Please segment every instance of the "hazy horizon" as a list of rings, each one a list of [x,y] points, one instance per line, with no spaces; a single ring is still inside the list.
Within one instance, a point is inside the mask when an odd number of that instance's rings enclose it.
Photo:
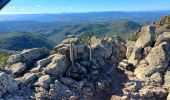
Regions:
[[[39,15],[44,14],[75,14],[88,13],[97,13],[104,12],[102,13],[113,12],[118,12],[122,13],[120,12],[125,13],[129,13],[133,12],[131,13],[136,12],[147,12],[145,13],[150,12],[169,12],[170,10],[170,9],[168,10],[151,10],[149,11],[145,10],[147,11],[142,10],[132,11],[97,11],[83,12],[60,12],[56,13],[58,12],[54,13],[0,13],[0,15],[32,15],[36,14],[34,15],[38,14],[36,15],[41,14]]]
[[[154,1],[156,0],[149,0],[151,1],[145,0],[140,1],[134,0],[118,0],[120,1],[110,0],[106,1],[102,0],[85,0],[87,1],[79,0],[69,0],[71,1],[65,0],[60,1],[58,0],[54,0],[49,2],[49,0],[12,0],[5,8],[1,10],[0,14],[52,14],[71,13],[80,13],[99,12],[107,12],[114,11],[127,12],[146,11],[146,12],[153,11],[165,11],[170,10],[170,5],[169,7],[170,1],[168,0],[163,0],[165,1],[160,0]]]

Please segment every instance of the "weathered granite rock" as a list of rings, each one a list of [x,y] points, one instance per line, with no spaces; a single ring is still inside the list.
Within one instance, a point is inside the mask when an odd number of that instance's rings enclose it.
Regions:
[[[148,65],[146,64],[142,64],[140,65],[135,69],[134,73],[138,79],[142,80],[146,80],[145,71],[146,73]]]
[[[12,73],[16,76],[15,77],[21,76],[21,75],[26,69],[26,64],[24,63],[18,62],[20,63],[18,63],[11,65],[10,70],[11,68]]]
[[[170,91],[170,71],[167,71],[165,74],[164,79],[165,84],[164,82],[164,84],[166,88]]]
[[[144,48],[143,57],[144,58],[148,55],[152,48],[153,47],[148,46],[150,47],[146,47]]]
[[[137,65],[140,61],[141,60],[142,60],[144,50],[141,48],[133,47],[133,50],[130,57],[129,56],[128,62],[134,65]]]
[[[3,97],[4,94],[13,92],[18,90],[18,85],[16,81],[11,77],[6,74],[7,73],[1,72],[0,73],[0,99],[2,95]]]
[[[95,59],[97,63],[98,62],[97,64],[102,65],[104,63],[104,59],[109,59],[111,58],[112,60],[116,65],[125,58],[126,54],[126,49],[125,45],[123,45],[121,41],[115,40],[115,38],[105,38],[105,40],[104,38],[98,46],[97,44],[95,48],[92,48],[92,57],[94,62],[92,63],[95,63]]]
[[[158,84],[162,84],[163,83],[163,79],[161,78],[163,78],[161,74],[158,72],[155,73],[150,76],[150,83]]]
[[[151,50],[147,56],[144,61],[146,62],[144,64],[140,64],[135,70],[135,74],[138,78],[143,80],[144,79],[147,77],[149,77],[153,75],[153,74],[157,72],[160,73],[165,71],[165,68],[166,70],[168,65],[169,59],[169,51],[168,49],[169,47],[166,42],[161,43],[160,45],[153,48]]]
[[[69,57],[69,52],[70,44],[60,44],[54,47],[54,49],[55,53],[63,54],[64,55],[68,55]]]
[[[147,87],[142,88],[139,93],[140,93],[140,99],[147,100],[153,99],[154,100],[165,100],[167,98],[168,92],[164,89],[160,87],[147,86]]]
[[[165,70],[167,68],[169,60],[170,60],[169,55],[169,45],[165,42],[164,42],[159,45],[151,49],[151,50],[147,57],[145,58],[149,65],[149,68],[148,66],[146,74],[150,74],[149,76],[156,72],[161,72]]]
[[[63,75],[66,70],[69,66],[70,64],[68,58],[66,56],[59,54],[57,54],[52,60],[52,62],[46,67],[44,71],[48,74],[54,76],[55,77],[59,77]]]
[[[43,88],[40,87],[40,89],[39,87],[36,94],[35,92],[35,96],[36,100],[50,100],[50,96],[48,92],[49,91],[47,91]]]
[[[82,59],[88,58],[85,56],[89,56],[88,53],[89,50],[86,44],[84,43],[83,42],[80,37],[72,35],[68,35],[70,36],[67,36],[65,40],[63,40],[61,44],[60,44],[55,47],[54,46],[54,50],[56,53],[64,55],[68,57],[70,56],[70,48],[72,43],[72,48],[74,52],[73,53],[74,58],[75,60],[80,59],[84,58]]]
[[[160,24],[170,24],[170,16],[165,16],[161,18]]]
[[[36,73],[26,73],[21,79],[21,81],[23,85],[32,87],[34,83],[37,79],[38,78],[38,74]]]
[[[52,83],[52,78],[48,75],[44,75],[39,78],[37,83],[35,83],[35,86],[41,87],[45,89],[49,89],[50,85],[51,81]]]
[[[37,62],[37,66],[39,67],[43,67],[51,62],[52,60],[55,56],[55,53],[54,55],[50,55],[49,57],[42,59],[38,61]]]
[[[59,81],[57,79],[52,87],[51,85],[51,88],[49,92],[51,99],[55,99],[58,98],[59,100],[64,99],[70,98],[68,97],[72,94],[68,87]]]
[[[141,32],[138,39],[135,44],[135,47],[143,48],[148,46],[152,46],[154,41],[155,31],[155,27],[153,26],[148,25],[150,26],[146,26],[141,29]]]
[[[129,46],[128,48],[127,46],[126,57],[128,60],[131,55],[133,51],[134,46],[133,48],[133,46]]]
[[[170,43],[170,32],[164,32],[164,33],[159,35],[156,41],[155,46],[157,46],[162,43],[165,42]]]
[[[23,52],[19,54],[15,54],[9,57],[8,62],[8,63],[12,65],[13,64],[20,62],[24,63],[28,66],[26,67],[32,67],[29,65],[32,65],[36,61],[45,57],[48,55],[48,50],[45,48],[36,48],[32,49],[24,50]]]
[[[46,67],[50,62],[51,64],[52,59],[53,59],[55,55],[56,54],[52,55],[46,58],[40,60],[36,62],[36,64],[34,68],[30,70],[30,72],[37,73],[41,71],[41,69],[42,71],[44,67]]]

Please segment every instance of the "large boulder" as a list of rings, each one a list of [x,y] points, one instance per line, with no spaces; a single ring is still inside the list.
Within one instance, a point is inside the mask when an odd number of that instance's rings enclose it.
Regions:
[[[145,58],[149,65],[148,70],[151,74],[152,72],[153,71],[157,69],[157,68],[161,71],[167,69],[168,64],[170,59],[169,56],[169,44],[166,42],[164,42],[159,45],[151,49],[151,50],[147,57]]]
[[[18,62],[20,63],[18,63],[11,65],[10,70],[11,68],[12,73],[16,76],[15,77],[21,76],[21,73],[22,75],[24,71],[25,73],[26,68],[26,64],[24,63]]]
[[[38,61],[37,62],[37,66],[39,67],[43,67],[50,63],[54,57],[55,55],[56,54],[52,55],[46,58],[42,59]]]
[[[150,52],[151,48],[152,47],[154,43],[155,31],[155,26],[154,26],[148,25],[150,26],[144,26],[141,30],[139,37],[136,42],[134,46],[133,44],[127,47],[126,56],[128,59],[129,63],[130,63],[136,66],[137,65],[138,65],[141,60],[146,57],[149,52]]]
[[[152,46],[154,41],[155,31],[155,27],[153,26],[148,25],[150,26],[146,26],[141,29],[141,32],[138,39],[135,44],[135,47],[143,48],[148,46]]]
[[[163,34],[159,35],[156,41],[155,46],[157,46],[163,42],[167,42],[170,43],[170,32],[164,32]]]
[[[63,40],[61,44],[60,44],[55,47],[54,46],[54,51],[57,53],[64,55],[66,55],[68,58],[70,55],[70,50],[72,46],[72,50],[74,51],[73,54],[75,60],[77,59],[81,59],[83,55],[83,58],[85,58],[84,55],[87,55],[89,50],[87,47],[87,45],[82,41],[80,37],[72,35],[67,36],[64,40]]]
[[[47,56],[49,52],[48,51],[46,48],[36,48],[32,49],[25,50],[21,53],[19,54],[15,54],[9,57],[8,62],[10,65],[20,62],[24,63],[28,66],[26,67],[29,67],[34,64],[37,60],[41,59]]]
[[[104,64],[105,59],[112,59],[112,62],[117,65],[118,63],[126,57],[126,45],[125,47],[124,42],[120,41],[120,39],[115,37],[110,37],[112,38],[105,38],[97,45],[94,47],[93,45],[92,52],[92,58],[95,62],[95,59],[98,63],[100,65]]]
[[[32,87],[35,81],[37,81],[38,77],[38,73],[27,73],[20,79],[23,85],[30,87]]]
[[[161,18],[160,24],[170,24],[170,16],[165,16]]]
[[[130,56],[128,60],[128,62],[134,65],[137,65],[140,61],[141,60],[142,60],[144,50],[142,49],[144,48],[133,47],[130,49],[132,49],[131,55]],[[131,51],[129,50],[130,48],[129,49],[128,47],[129,52]]]
[[[35,85],[36,86],[41,87],[45,89],[49,89],[50,85],[51,81],[52,83],[52,78],[48,75],[42,75],[38,80],[37,84],[36,82]]]
[[[46,73],[55,77],[58,77],[63,75],[68,67],[70,65],[69,60],[65,55],[57,54],[55,54],[57,55],[53,58],[51,63],[44,69],[45,73]]]
[[[164,42],[159,45],[151,49],[151,50],[145,59],[146,60],[142,60],[146,62],[141,64],[135,69],[135,73],[139,79],[145,79],[145,77],[149,77],[153,75],[153,74],[157,72],[161,73],[165,71],[166,70],[170,59],[169,58],[169,45],[165,42]]]
[[[11,77],[6,74],[7,73],[1,72],[0,73],[0,99],[2,95],[3,97],[4,94],[13,92],[17,90],[18,90],[18,85],[16,81]]]

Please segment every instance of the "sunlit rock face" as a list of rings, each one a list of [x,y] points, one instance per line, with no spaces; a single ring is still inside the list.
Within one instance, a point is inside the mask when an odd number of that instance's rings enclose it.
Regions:
[[[170,24],[170,16],[166,16],[161,19],[161,21],[148,26],[144,26],[139,33],[139,37],[136,41],[130,42],[128,41],[127,49],[126,54],[126,59],[120,62],[118,68],[123,71],[128,75],[129,81],[125,84],[124,91],[124,97],[120,96],[118,97],[113,95],[112,98],[119,98],[138,99],[142,99],[147,100],[145,99],[161,100],[159,99],[164,100],[169,99],[168,93],[170,92],[170,88],[168,84],[169,83],[168,78],[170,67],[170,41],[169,43],[170,36],[169,38],[170,32],[169,28]],[[131,45],[128,44],[131,43]]]
[[[165,16],[161,18],[160,24],[170,24],[170,16]]]
[[[49,54],[48,50],[44,48],[38,48],[27,50],[25,50],[19,54],[16,54],[9,57],[9,68],[0,68],[0,83],[2,84],[0,87],[0,95],[2,99],[16,99],[27,100],[31,99],[42,100],[111,100],[132,100],[164,100],[169,99],[170,87],[170,83],[169,79],[170,73],[170,32],[165,26],[169,25],[167,20],[165,20],[163,25],[158,24],[158,23],[146,26],[135,32],[140,35],[136,41],[125,41],[118,37],[106,37],[101,39],[93,37],[88,41],[84,41],[80,36],[70,35],[58,45],[53,49],[53,54]],[[157,33],[161,28],[159,27],[163,27],[163,30],[159,31],[161,33]]]
[[[127,79],[123,73],[119,73],[116,67],[120,61],[126,58],[126,50],[125,41],[118,37],[113,37],[100,39],[93,36],[90,41],[90,45],[86,42],[82,41],[81,37],[75,36],[69,36],[54,48],[54,54],[48,56],[48,51],[44,48],[38,48],[34,49],[26,50],[21,53],[10,56],[8,61],[11,66],[10,67],[11,71],[16,79],[18,83],[19,89],[14,96],[18,98],[24,97],[20,95],[19,90],[28,95],[24,95],[25,100],[30,97],[39,100],[54,99],[52,100],[70,99],[74,98],[81,99],[94,99],[92,98],[100,99],[104,97],[109,98],[111,93],[120,94],[122,93],[121,90],[123,82]],[[102,95],[99,94],[102,93]]]

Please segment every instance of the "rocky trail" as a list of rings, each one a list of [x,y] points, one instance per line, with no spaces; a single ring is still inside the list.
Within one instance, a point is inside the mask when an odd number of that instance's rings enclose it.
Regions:
[[[160,22],[156,22],[151,25],[145,26],[139,30],[135,33],[138,37],[137,41],[125,41],[118,37],[106,37],[102,39],[99,39],[93,36],[91,39],[91,43],[90,45],[84,42],[80,37],[71,35],[66,37],[62,42],[54,48],[54,53],[52,54],[45,48],[37,48],[25,50],[21,53],[10,56],[8,60],[9,68],[5,67],[0,69],[0,98],[3,100],[170,100],[170,95],[168,95],[170,91],[170,30],[170,15],[162,18]]]

